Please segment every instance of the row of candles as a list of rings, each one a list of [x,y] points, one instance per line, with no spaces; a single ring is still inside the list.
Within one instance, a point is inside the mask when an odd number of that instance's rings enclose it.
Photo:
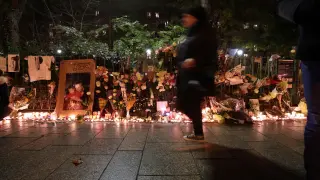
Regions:
[[[23,113],[19,112],[17,117],[9,117],[5,118],[6,120],[17,119],[22,121],[26,120],[45,121],[55,121],[57,122],[74,121],[78,120],[83,121],[101,121],[120,122],[124,121],[135,122],[164,122],[162,123],[171,122],[190,122],[190,119],[182,113],[176,112],[164,112],[160,115],[158,120],[152,120],[151,116],[150,118],[142,118],[133,116],[133,117],[128,116],[124,118],[119,116],[117,113],[113,114],[107,114],[103,117],[101,117],[100,112],[95,112],[91,115],[86,115],[79,119],[78,119],[77,115],[72,115],[64,117],[58,117],[55,112],[51,113],[45,112],[29,112]],[[274,116],[260,112],[257,116],[253,116],[252,119],[253,121],[276,120],[303,120],[307,117],[303,114],[295,112],[290,113],[286,113],[284,117],[280,117]],[[213,117],[208,115],[209,111],[206,109],[202,110],[203,116],[203,122],[220,122],[216,119],[209,119]]]
[[[306,118],[306,116],[304,114],[295,112],[294,110],[293,112],[289,113],[285,113],[285,116],[283,117],[273,116],[269,114],[265,114],[261,112],[259,112],[257,116],[253,116],[252,119],[255,121],[273,120],[305,120]]]

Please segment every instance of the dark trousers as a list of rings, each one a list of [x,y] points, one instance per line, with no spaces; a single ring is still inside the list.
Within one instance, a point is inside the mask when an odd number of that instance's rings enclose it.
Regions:
[[[201,107],[202,97],[198,95],[200,93],[193,92],[195,93],[190,93],[190,96],[186,97],[184,98],[186,98],[184,102],[185,104],[185,109],[184,111],[187,116],[192,120],[194,129],[194,134],[199,136],[203,136],[202,117],[202,111]],[[191,90],[190,92],[192,92]]]
[[[306,176],[307,180],[320,180],[320,61],[313,60],[315,61],[303,61],[301,66],[303,75],[304,89],[304,94],[307,102],[308,110],[307,124],[306,124],[304,136],[305,145],[304,158],[305,168],[307,172]]]

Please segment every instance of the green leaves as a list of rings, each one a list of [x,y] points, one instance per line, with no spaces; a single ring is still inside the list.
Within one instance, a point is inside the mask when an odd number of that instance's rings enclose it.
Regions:
[[[150,31],[146,25],[141,24],[137,21],[132,21],[126,16],[121,17],[112,20],[113,29],[116,33],[117,40],[114,43],[114,51],[121,55],[123,57],[130,57],[131,61],[137,61],[141,56],[145,56],[146,50],[149,49],[156,50],[163,47],[170,45],[175,42],[177,43],[181,42],[184,38],[185,30],[183,27],[176,25],[172,25],[168,26],[165,30],[157,32]]]
[[[104,25],[96,30],[89,31],[88,33],[83,33],[72,27],[59,25],[53,28],[55,32],[56,36],[53,40],[54,41],[51,45],[50,48],[53,53],[58,49],[60,49],[66,54],[71,56],[73,55],[92,56],[92,55],[97,57],[106,58],[109,56],[109,49],[107,43],[101,42],[99,41],[99,37],[105,35],[104,30],[105,32],[107,27],[108,26]]]

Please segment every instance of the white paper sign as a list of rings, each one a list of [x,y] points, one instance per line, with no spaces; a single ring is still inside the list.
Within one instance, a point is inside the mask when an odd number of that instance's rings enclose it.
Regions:
[[[30,78],[30,82],[32,82],[42,80],[51,80],[51,70],[50,72],[51,64],[52,60],[53,62],[53,57],[51,56],[29,56],[28,59],[28,70]]]

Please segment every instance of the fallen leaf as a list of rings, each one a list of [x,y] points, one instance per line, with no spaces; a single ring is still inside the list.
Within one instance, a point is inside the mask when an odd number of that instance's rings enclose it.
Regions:
[[[72,163],[76,166],[77,166],[83,163],[82,159],[80,158],[81,159],[73,160]]]

